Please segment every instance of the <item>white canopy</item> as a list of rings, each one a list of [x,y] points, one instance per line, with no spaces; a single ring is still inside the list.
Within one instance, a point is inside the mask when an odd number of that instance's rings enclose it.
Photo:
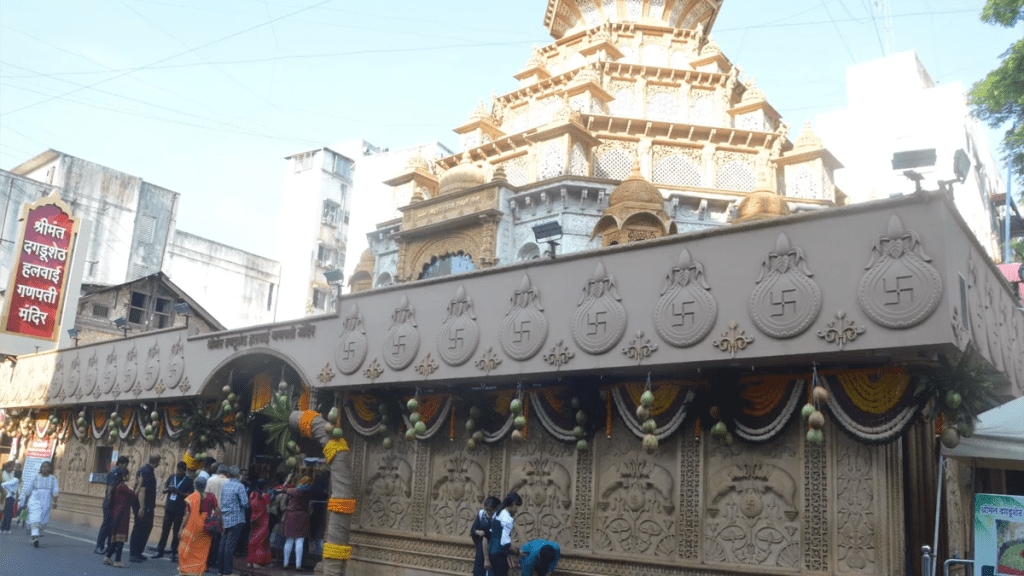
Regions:
[[[969,438],[962,438],[960,443],[956,448],[950,449],[943,447],[941,453],[947,457],[976,460],[977,465],[982,467],[1024,469],[1024,397],[1020,397],[981,414],[973,435]]]

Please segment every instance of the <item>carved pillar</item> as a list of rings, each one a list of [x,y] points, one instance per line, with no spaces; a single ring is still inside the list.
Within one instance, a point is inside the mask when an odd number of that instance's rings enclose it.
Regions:
[[[352,516],[353,529],[361,527],[360,517],[362,504],[364,497],[363,493],[364,461],[366,453],[366,440],[360,435],[350,430],[346,430],[346,436],[349,440],[352,457],[352,480],[353,484],[352,489],[354,495],[356,495],[356,509]]]
[[[830,569],[829,556],[829,524],[828,520],[829,478],[826,454],[829,449],[829,441],[820,446],[814,446],[803,441],[804,459],[803,473],[804,479],[803,491],[804,499],[803,517],[804,569],[816,572],[826,572]],[[826,433],[826,438],[832,438],[840,432],[831,426]]]
[[[715,158],[715,145],[708,143],[703,146],[702,153],[702,165],[704,172],[703,185],[706,187],[714,187],[716,181]]]
[[[488,494],[495,495],[500,499],[504,498],[505,493],[504,468],[506,442],[497,443],[489,445],[489,456],[487,486]]]
[[[680,441],[680,475],[678,549],[680,558],[695,561],[700,559],[700,519],[702,511],[703,443],[691,430],[684,433]]]
[[[576,467],[576,481],[572,515],[573,521],[572,527],[573,547],[579,550],[589,550],[591,542],[593,499],[594,481],[593,465],[594,461],[592,450],[577,452]]]
[[[413,493],[411,511],[411,532],[426,533],[426,513],[428,493],[429,488],[428,484],[429,446],[424,442],[415,442],[415,447],[413,481]]]

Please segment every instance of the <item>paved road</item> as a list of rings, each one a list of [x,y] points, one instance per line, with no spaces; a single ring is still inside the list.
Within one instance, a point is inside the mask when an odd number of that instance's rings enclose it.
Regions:
[[[38,548],[32,547],[27,532],[17,527],[9,534],[0,534],[0,576],[174,576],[178,574],[177,564],[165,559],[151,559],[142,563],[129,563],[128,570],[102,565],[102,555],[94,554],[96,530],[76,524],[57,522],[51,522],[46,530]],[[312,575],[312,570],[282,572],[279,563],[264,569],[245,570],[245,558],[236,558],[234,574],[238,576],[295,576]],[[126,544],[121,561],[127,562],[128,552]],[[151,556],[154,550],[148,549],[145,556]],[[211,569],[206,575],[211,576],[217,571]]]

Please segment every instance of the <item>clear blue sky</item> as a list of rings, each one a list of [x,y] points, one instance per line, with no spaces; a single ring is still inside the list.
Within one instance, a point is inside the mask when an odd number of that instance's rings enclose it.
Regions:
[[[455,147],[453,128],[465,122],[478,100],[516,88],[512,75],[524,67],[532,45],[551,42],[542,24],[546,0],[491,2],[483,0],[397,0],[374,2],[343,0],[1,0],[0,5],[0,167],[9,169],[49,147],[127,172],[181,193],[178,228],[271,257],[285,154],[359,137],[394,149],[434,140]],[[726,0],[712,34],[726,55],[760,86],[797,133],[805,118],[845,105],[844,67],[883,56],[887,30],[876,0]],[[998,64],[1000,54],[1022,33],[981,24],[982,0],[889,0],[895,51],[915,49],[936,82],[970,85]]]

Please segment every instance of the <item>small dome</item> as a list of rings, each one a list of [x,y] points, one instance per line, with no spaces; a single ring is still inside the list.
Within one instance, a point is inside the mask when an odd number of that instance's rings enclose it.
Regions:
[[[699,53],[701,57],[704,57],[716,54],[721,54],[721,50],[719,46],[713,39],[709,39],[709,41],[701,48]]]
[[[783,197],[773,191],[769,190],[763,185],[751,193],[740,202],[734,224],[772,218],[791,214],[791,210]]]
[[[597,70],[590,66],[586,66],[578,71],[573,80],[574,83],[583,84],[590,82],[600,84],[600,76]]]
[[[477,186],[486,182],[487,178],[483,170],[471,162],[468,152],[463,154],[460,164],[441,175],[439,182],[439,195],[449,194]]]
[[[492,115],[485,107],[482,100],[480,100],[477,107],[473,111],[470,116],[470,122],[473,122],[483,120],[492,121]]]
[[[741,102],[745,104],[748,103],[760,101],[765,101],[765,93],[759,88],[758,88],[754,79],[751,79],[746,82],[746,90],[743,95]]]
[[[810,121],[805,121],[803,128],[794,145],[795,148],[815,149],[819,149],[823,148],[823,143],[819,136],[812,130]]]
[[[613,190],[609,198],[609,209],[613,206],[627,202],[654,204],[661,210],[664,206],[664,198],[661,193],[656,187],[641,176],[638,163],[634,163],[633,170],[629,177]]]
[[[359,272],[366,272],[372,276],[375,268],[375,258],[368,247],[361,255],[359,261],[354,270],[353,276]]]
[[[419,150],[416,155],[411,157],[408,161],[406,165],[406,169],[410,171],[419,168],[426,172],[430,172],[429,164],[427,162],[423,157]]]

